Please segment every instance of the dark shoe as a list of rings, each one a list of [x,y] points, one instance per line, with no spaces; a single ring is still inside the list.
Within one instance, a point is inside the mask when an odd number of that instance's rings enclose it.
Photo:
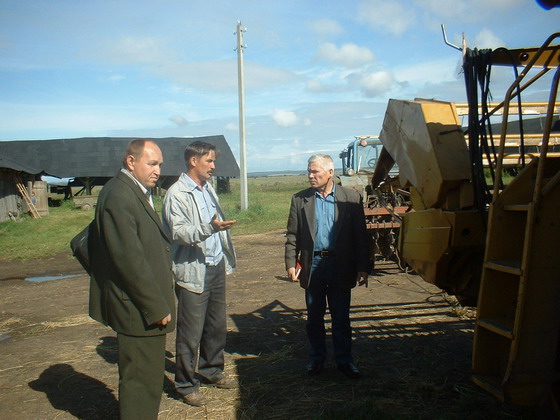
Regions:
[[[323,367],[323,362],[319,361],[311,361],[307,366],[307,371],[309,376],[315,376],[319,374]]]
[[[205,396],[198,390],[195,391],[185,395],[183,395],[183,400],[188,404],[192,406],[199,407],[201,407],[207,404],[207,400]]]
[[[213,382],[205,382],[206,385],[223,389],[234,389],[239,388],[239,384],[237,379],[229,377],[223,376],[222,378],[217,381]]]
[[[346,376],[352,379],[356,379],[360,377],[361,375],[359,369],[352,363],[343,363],[345,364],[340,364],[338,365],[338,369]]]

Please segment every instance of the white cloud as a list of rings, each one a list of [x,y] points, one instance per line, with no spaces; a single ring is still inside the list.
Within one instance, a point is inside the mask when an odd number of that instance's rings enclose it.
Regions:
[[[449,0],[415,0],[416,6],[423,11],[426,16],[432,15],[440,20],[458,23],[463,22],[482,21],[496,13],[510,10],[523,4],[526,0]]]
[[[409,2],[405,2],[394,0],[389,1],[385,0],[363,0],[358,7],[358,21],[367,24],[371,29],[384,32],[388,32],[397,35],[403,34],[409,27],[413,25],[416,19],[415,13]]]
[[[237,64],[235,60],[227,61],[197,62],[188,63],[182,62],[168,63],[154,68],[154,71],[177,83],[186,85],[200,89],[207,89],[213,91],[237,91],[238,87],[238,81]],[[281,69],[269,67],[245,61],[244,70],[244,85],[246,90],[259,90],[269,88],[273,86],[277,87],[294,83],[300,79],[295,73]]]
[[[469,7],[464,0],[416,0],[416,5],[427,14],[435,15],[446,20],[450,21],[455,18],[468,14],[468,8],[471,7],[472,11],[476,10],[472,5],[472,0]],[[477,10],[477,13],[469,13],[472,14],[479,14]]]
[[[239,129],[237,124],[232,123],[228,123],[227,125],[226,123],[225,129],[229,131],[237,131]]]
[[[474,45],[470,46],[472,48],[476,47],[480,49],[483,48],[488,48],[495,49],[499,47],[505,47],[505,42],[494,34],[491,30],[487,29],[483,29],[477,34],[475,38]]]
[[[458,64],[461,60],[461,53],[457,51],[456,55],[453,53],[448,57],[442,59],[419,62],[413,65],[402,66],[393,70],[394,77],[397,80],[408,83],[413,86],[419,86],[428,83],[440,83],[452,81],[456,81],[459,76]]]
[[[294,112],[280,109],[274,109],[272,117],[276,124],[282,127],[287,127],[294,126],[298,121],[298,117]]]
[[[174,84],[167,87],[167,91],[173,94],[186,95],[188,95],[192,93],[190,89],[186,88],[185,87],[178,84]]]
[[[358,67],[371,62],[374,60],[374,55],[367,47],[360,47],[351,43],[344,44],[342,47],[338,48],[333,43],[325,43],[320,46],[317,58],[350,68]]]
[[[324,36],[335,36],[343,33],[343,29],[338,22],[331,19],[325,19],[321,19],[311,22],[310,26],[312,31],[319,35]]]
[[[343,90],[345,87],[331,85],[324,83],[318,80],[310,80],[306,82],[305,87],[306,91],[314,93],[331,93]]]
[[[202,61],[188,62],[180,60],[177,52],[170,50],[162,40],[149,37],[125,37],[115,42],[109,47],[104,49],[102,54],[112,62],[123,65],[140,64],[154,73],[163,77],[179,85],[176,89],[185,88],[185,86],[222,92],[238,90],[238,82],[237,62],[232,53],[232,60],[216,61]],[[246,90],[257,90],[294,83],[299,80],[299,76],[292,72],[279,68],[271,67],[246,60],[244,64],[245,86]]]
[[[112,82],[118,82],[125,79],[125,76],[124,76],[120,74],[114,74],[109,77],[109,80]]]
[[[294,83],[299,81],[300,79],[295,73],[281,68],[275,68],[257,64],[252,62],[245,62],[245,67],[244,71],[246,78],[246,87],[254,89],[267,89],[273,86],[285,85]],[[235,72],[237,78],[237,71],[236,73]]]
[[[528,1],[526,0],[494,0],[490,1],[486,0],[472,0],[472,4],[470,1],[462,0],[469,4],[470,10],[476,10],[479,14],[489,16],[486,14],[490,12],[503,11],[507,11],[518,7],[522,5]]]
[[[396,82],[392,74],[386,71],[378,71],[380,72],[368,73],[354,73],[348,76],[347,77],[348,83],[353,86],[358,87],[364,96],[368,97],[379,97],[389,92]]]
[[[169,120],[174,123],[178,126],[181,127],[187,125],[188,125],[188,121],[183,116],[179,115],[174,115],[170,117]]]
[[[306,90],[310,91],[311,92],[324,92],[328,91],[328,87],[316,80],[310,80],[306,82]]]
[[[175,55],[159,39],[148,37],[135,37],[129,36],[116,41],[104,49],[103,54],[109,58],[113,62],[121,64],[159,64],[173,60]]]
[[[159,115],[155,115],[154,109],[142,105],[125,107],[112,105],[93,106],[85,105],[60,105],[44,104],[38,105],[6,103],[0,102],[0,108],[9,109],[10,113],[0,113],[0,126],[6,130],[16,130],[26,126],[30,120],[34,121],[35,127],[45,132],[54,130],[60,132],[78,132],[82,136],[95,135],[112,130],[154,126],[161,125],[161,119]],[[56,134],[62,138],[68,134]]]
[[[292,167],[306,168],[307,164],[308,154],[304,152],[300,152],[296,154],[294,153],[293,153],[288,156],[289,157],[289,161]]]

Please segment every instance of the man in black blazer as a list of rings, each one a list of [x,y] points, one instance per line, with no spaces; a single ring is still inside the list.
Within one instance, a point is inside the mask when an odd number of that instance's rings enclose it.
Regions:
[[[91,280],[90,287],[90,316],[113,329],[117,334],[119,358],[119,407],[121,419],[157,419],[164,379],[166,334],[174,330],[175,318],[174,284],[171,271],[170,244],[157,213],[154,209],[150,189],[156,185],[163,160],[161,150],[153,141],[138,139],[128,144],[121,171],[105,185],[98,197],[95,220],[90,239]]]
[[[328,305],[332,320],[332,331],[335,361],[339,370],[351,378],[357,378],[361,375],[353,360],[351,349],[350,302],[352,289],[356,284],[368,286],[368,274],[371,269],[369,243],[361,197],[356,191],[334,184],[334,166],[331,156],[319,154],[310,157],[308,161],[308,177],[311,187],[296,194],[292,198],[287,227],[285,250],[285,264],[289,279],[294,282],[299,280],[301,287],[305,289],[306,304],[308,313],[306,328],[310,344],[308,374],[315,375],[321,371],[326,357],[326,352],[324,316]]]

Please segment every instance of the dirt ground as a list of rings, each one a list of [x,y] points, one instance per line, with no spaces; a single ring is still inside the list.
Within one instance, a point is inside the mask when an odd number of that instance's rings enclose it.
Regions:
[[[169,334],[167,344],[168,356],[166,378],[160,409],[159,419],[235,419],[342,418],[350,415],[355,418],[517,418],[517,413],[500,404],[470,382],[470,359],[474,322],[469,316],[458,316],[454,308],[438,289],[413,275],[402,273],[391,262],[379,262],[367,288],[354,288],[352,303],[355,358],[364,378],[354,381],[343,378],[330,359],[320,377],[309,378],[305,371],[307,351],[303,289],[287,280],[283,266],[283,232],[233,238],[239,257],[239,267],[228,279],[228,338],[226,350],[226,372],[239,378],[241,386],[238,390],[201,389],[212,403],[205,408],[194,408],[182,403],[173,389],[174,355],[174,335]],[[87,315],[88,278],[69,253],[54,258],[24,262],[0,261],[0,419],[116,419],[118,415],[116,337],[111,330],[89,319]],[[41,282],[26,281],[29,277],[72,275],[76,276]]]

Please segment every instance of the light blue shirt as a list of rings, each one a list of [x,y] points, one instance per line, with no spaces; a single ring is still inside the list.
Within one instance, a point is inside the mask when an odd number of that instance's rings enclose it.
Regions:
[[[217,212],[217,207],[208,190],[208,184],[204,184],[202,189],[187,175],[185,174],[186,183],[193,193],[201,216],[202,222],[210,224],[212,219]],[[205,240],[206,253],[205,258],[205,263],[209,265],[217,265],[223,257],[222,245],[217,231]]]
[[[333,251],[334,249],[334,229],[333,229],[335,217],[335,199],[334,195],[335,189],[335,185],[333,185],[333,190],[324,198],[317,190],[315,193],[315,210],[316,232],[314,246],[314,251],[328,250]]]

